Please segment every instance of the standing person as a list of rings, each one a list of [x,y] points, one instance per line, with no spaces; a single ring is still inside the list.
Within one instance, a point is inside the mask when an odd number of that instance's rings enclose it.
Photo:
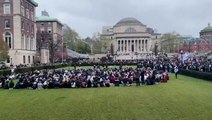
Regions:
[[[176,80],[178,77],[177,76],[179,71],[178,66],[177,68],[177,64],[174,68],[175,76]]]
[[[140,74],[138,70],[135,74],[135,78],[134,78],[136,82],[136,86],[140,86],[141,82],[139,78],[140,78]]]

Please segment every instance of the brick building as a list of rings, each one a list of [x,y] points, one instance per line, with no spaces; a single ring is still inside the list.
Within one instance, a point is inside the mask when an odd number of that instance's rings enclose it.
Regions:
[[[41,16],[36,18],[37,34],[37,40],[38,44],[37,45],[38,57],[40,58],[40,62],[43,63],[49,63],[49,59],[51,56],[51,51],[49,51],[49,45],[52,41],[55,44],[59,44],[59,49],[58,49],[60,52],[63,47],[63,25],[59,20],[55,18],[51,18],[48,13],[49,12],[43,11],[42,10]],[[55,52],[57,52],[56,50]]]
[[[38,5],[35,1],[31,0],[0,0],[0,37],[2,37],[4,41],[8,44],[9,48],[10,48],[9,53],[10,58],[6,61],[8,65],[13,65],[26,64],[30,65],[34,63],[36,54],[36,30],[35,25],[36,27],[35,20],[35,10]]]
[[[192,52],[211,52],[212,50],[212,28],[209,23],[208,26],[202,30],[200,32],[200,38],[186,39],[184,41],[183,47],[181,49],[185,51]]]

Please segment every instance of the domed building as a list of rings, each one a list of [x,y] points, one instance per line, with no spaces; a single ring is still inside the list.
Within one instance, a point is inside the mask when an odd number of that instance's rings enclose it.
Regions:
[[[212,40],[212,25],[211,27],[210,22],[207,27],[200,31],[200,38],[206,40]]]
[[[183,51],[192,52],[203,53],[212,52],[212,28],[209,23],[208,26],[204,28],[204,29],[200,31],[200,38],[185,38],[184,41],[183,47],[181,48]]]
[[[126,60],[141,59],[146,57],[147,55],[152,54],[154,49],[155,45],[159,45],[161,34],[155,33],[153,29],[151,28],[149,28],[138,20],[134,18],[125,18],[121,20],[112,27],[103,27],[102,36],[112,40],[113,51],[115,55],[117,60]]]

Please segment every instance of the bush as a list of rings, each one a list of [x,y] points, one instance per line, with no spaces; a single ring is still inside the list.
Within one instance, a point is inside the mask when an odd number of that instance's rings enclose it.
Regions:
[[[181,69],[180,72],[180,74],[192,77],[202,79],[209,81],[212,81],[212,73],[202,72],[197,71],[187,70]]]
[[[10,69],[6,69],[4,70],[0,70],[0,75],[10,75],[11,74],[11,70]]]
[[[60,64],[61,65],[54,65],[50,66],[52,65],[44,66],[39,66],[33,67],[21,68],[17,68],[15,71],[15,73],[25,73],[37,70],[42,70],[55,69],[66,67],[68,65],[64,65]]]

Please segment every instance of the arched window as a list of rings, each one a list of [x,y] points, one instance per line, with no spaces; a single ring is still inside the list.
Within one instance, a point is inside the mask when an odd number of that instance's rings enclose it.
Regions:
[[[12,37],[11,33],[7,32],[5,34],[5,41],[10,49],[12,48]]]
[[[131,27],[129,28],[128,28],[124,31],[127,33],[133,33],[137,32],[136,29],[135,29]]]

